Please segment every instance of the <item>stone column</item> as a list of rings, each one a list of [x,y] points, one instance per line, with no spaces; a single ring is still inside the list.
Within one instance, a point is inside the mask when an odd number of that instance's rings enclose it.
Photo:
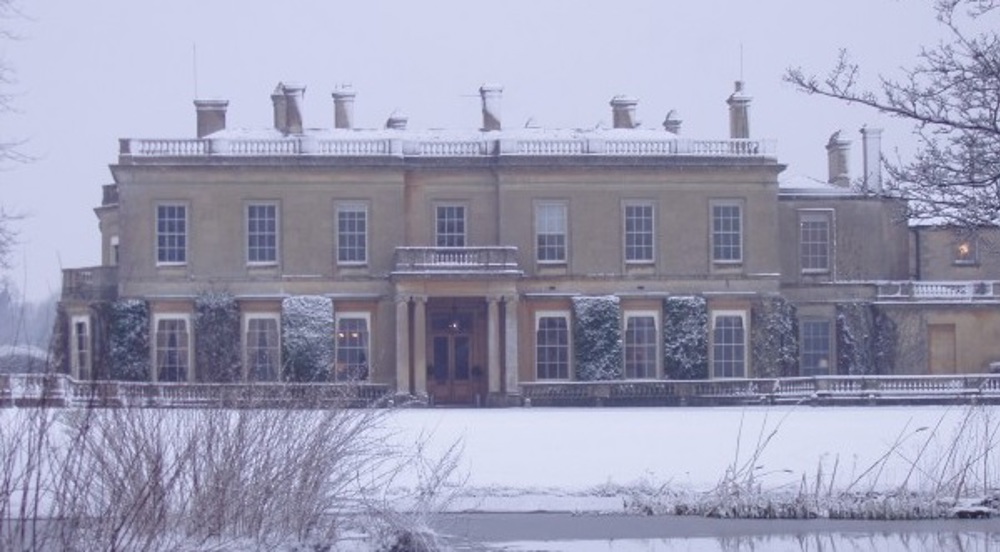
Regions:
[[[409,302],[407,297],[399,295],[395,297],[396,311],[396,393],[401,394],[409,394],[411,385],[410,376],[410,349]]]
[[[518,304],[517,295],[505,297],[504,305],[505,307],[505,350],[506,372],[505,388],[508,395],[519,394],[518,379],[518,360],[519,356],[518,341],[519,337],[518,332]]]
[[[414,394],[420,397],[427,396],[427,385],[426,387],[427,373],[426,332],[426,308],[427,296],[413,296],[414,303],[413,338]]]
[[[490,396],[493,396],[501,391],[500,366],[500,348],[499,307],[498,303],[500,298],[495,296],[491,296],[487,298],[488,305],[487,320],[487,352],[488,392]]]

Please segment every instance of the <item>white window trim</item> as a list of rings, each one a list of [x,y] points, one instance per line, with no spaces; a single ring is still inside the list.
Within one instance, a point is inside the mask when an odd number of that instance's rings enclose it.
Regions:
[[[573,337],[573,331],[571,313],[567,310],[543,310],[535,312],[534,329],[533,333],[534,349],[533,353],[534,359],[534,376],[537,381],[551,381],[555,382],[568,381],[572,381],[574,372]],[[543,318],[562,318],[566,321],[567,327],[567,378],[540,378],[538,375],[538,350],[537,335],[540,328],[540,320]]]
[[[710,319],[709,336],[710,340],[709,353],[709,379],[744,379],[750,377],[750,356],[749,343],[750,337],[749,314],[746,310],[713,310],[710,314]],[[744,355],[743,362],[744,372],[742,376],[737,378],[721,377],[715,377],[715,362],[714,353],[715,345],[714,334],[718,317],[730,317],[736,316],[741,318],[743,329],[743,347]]]
[[[651,200],[627,200],[622,202],[621,209],[621,227],[622,231],[621,242],[623,263],[629,266],[645,266],[654,265],[656,261],[657,235],[656,229],[657,225],[657,215],[655,202]],[[651,259],[638,259],[632,260],[628,259],[627,230],[627,207],[651,207]]]
[[[281,227],[282,223],[281,208],[280,202],[276,200],[249,200],[244,202],[243,217],[244,215],[244,223],[243,227],[244,231],[243,241],[244,245],[244,258],[245,262],[248,267],[274,267],[280,264],[282,250],[281,245],[282,236]],[[250,245],[249,241],[250,231],[250,208],[258,206],[273,206],[275,210],[275,259],[272,261],[250,261]]]
[[[157,267],[183,267],[188,265],[190,260],[190,247],[192,234],[191,213],[191,208],[189,202],[165,200],[166,201],[158,201],[154,203],[153,223],[154,227],[153,240],[153,257]],[[159,220],[158,211],[160,206],[178,206],[184,208],[185,218],[185,230],[184,261],[159,261]]]
[[[242,351],[242,377],[243,381],[249,381],[249,360],[247,344],[246,340],[249,330],[250,321],[258,319],[275,320],[277,327],[277,335],[278,341],[277,348],[279,357],[278,361],[279,377],[280,382],[282,362],[281,353],[282,349],[281,314],[276,312],[272,313],[256,312],[244,313],[242,317],[241,347]]]
[[[835,263],[835,238],[836,234],[835,229],[835,211],[832,209],[799,209],[798,212],[798,240],[799,246],[798,257],[801,274],[814,275],[832,274]],[[801,235],[801,224],[809,219],[817,220],[821,218],[825,219],[828,225],[827,256],[827,267],[822,269],[811,268],[802,268]]]
[[[625,351],[626,345],[624,341],[628,325],[629,318],[652,317],[654,320],[654,331],[655,337],[654,341],[656,350],[655,357],[654,374],[653,378],[656,379],[662,377],[662,363],[661,359],[663,355],[662,350],[662,332],[660,318],[660,311],[652,310],[627,310],[623,312],[622,337],[623,342],[622,346],[623,362],[622,366],[625,370]]]
[[[187,333],[188,342],[187,361],[188,370],[186,382],[190,383],[195,381],[194,350],[195,346],[193,332],[192,315],[184,313],[158,313],[153,315],[151,337],[151,378],[154,383],[159,381],[159,369],[157,361],[157,337],[160,320],[184,320]]]
[[[746,236],[746,224],[745,201],[741,199],[723,199],[711,199],[709,202],[709,219],[708,223],[709,237],[709,258],[712,264],[721,267],[735,267],[743,264],[745,260]],[[733,206],[739,208],[739,234],[740,238],[739,259],[715,259],[715,251],[714,208],[718,206]]]
[[[75,315],[70,318],[71,341],[71,364],[72,376],[76,379],[80,379],[82,370],[92,376],[91,368],[93,365],[92,357],[93,353],[92,327],[89,315]],[[78,350],[79,336],[77,330],[77,325],[82,322],[86,328],[87,347],[86,354],[86,366],[81,366],[79,362],[79,348]]]
[[[334,222],[335,242],[334,247],[336,264],[340,266],[357,267],[366,266],[369,264],[371,235],[371,223],[370,206],[367,201],[355,200],[338,201],[335,204],[335,218]],[[344,212],[363,211],[365,218],[365,237],[364,260],[360,261],[344,261],[340,260],[340,240],[339,217],[342,211]]]
[[[438,209],[449,207],[460,207],[462,210],[463,241],[464,245],[460,247],[470,247],[469,224],[468,225],[469,214],[469,206],[467,202],[457,201],[441,201],[439,202],[434,202],[432,208],[432,233],[433,243],[435,247],[450,247],[448,246],[438,246]]]
[[[334,356],[333,361],[335,370],[338,355],[337,346],[340,323],[342,319],[364,319],[368,335],[366,353],[365,351],[368,367],[368,379],[370,382],[374,368],[372,358],[374,335],[371,324],[371,313],[368,311],[343,311],[341,312],[335,312],[334,321]]]
[[[533,247],[535,254],[535,262],[540,265],[553,266],[560,266],[568,264],[570,252],[569,221],[569,200],[535,200],[533,204]],[[539,259],[538,238],[540,234],[538,221],[539,209],[548,206],[554,206],[562,208],[565,225],[563,229],[564,245],[564,257],[561,259],[549,259],[545,260]]]

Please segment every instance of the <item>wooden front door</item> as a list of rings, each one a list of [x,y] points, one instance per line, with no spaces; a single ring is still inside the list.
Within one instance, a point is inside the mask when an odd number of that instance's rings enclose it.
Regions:
[[[955,374],[957,369],[956,356],[957,351],[956,344],[956,333],[954,324],[932,324],[928,326],[929,335],[930,369],[932,374]]]
[[[479,363],[473,331],[474,316],[470,313],[432,313],[431,318],[427,365],[428,373],[427,387],[434,404],[473,404],[484,399],[482,390],[485,378]]]

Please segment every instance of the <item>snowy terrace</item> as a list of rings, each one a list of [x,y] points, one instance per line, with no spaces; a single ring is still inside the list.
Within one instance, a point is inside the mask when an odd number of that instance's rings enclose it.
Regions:
[[[902,301],[907,302],[937,302],[941,303],[970,302],[1000,302],[1000,282],[996,281],[893,281],[891,282],[876,282],[878,300],[884,302]]]
[[[559,130],[527,129],[485,132],[370,130],[307,130],[303,135],[285,135],[277,131],[250,131],[233,129],[221,131],[202,139],[120,139],[120,155],[123,162],[145,158],[228,157],[276,157],[299,156],[324,157],[377,157],[422,158],[524,156],[596,156],[699,157],[775,159],[776,150],[774,141],[751,139],[688,139],[663,131],[631,129]]]

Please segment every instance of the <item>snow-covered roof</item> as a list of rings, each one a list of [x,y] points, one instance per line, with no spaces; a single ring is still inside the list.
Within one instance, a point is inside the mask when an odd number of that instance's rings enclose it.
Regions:
[[[779,181],[779,194],[783,195],[806,196],[861,196],[862,194],[853,188],[835,185],[823,180],[806,175],[794,173],[782,174]]]

